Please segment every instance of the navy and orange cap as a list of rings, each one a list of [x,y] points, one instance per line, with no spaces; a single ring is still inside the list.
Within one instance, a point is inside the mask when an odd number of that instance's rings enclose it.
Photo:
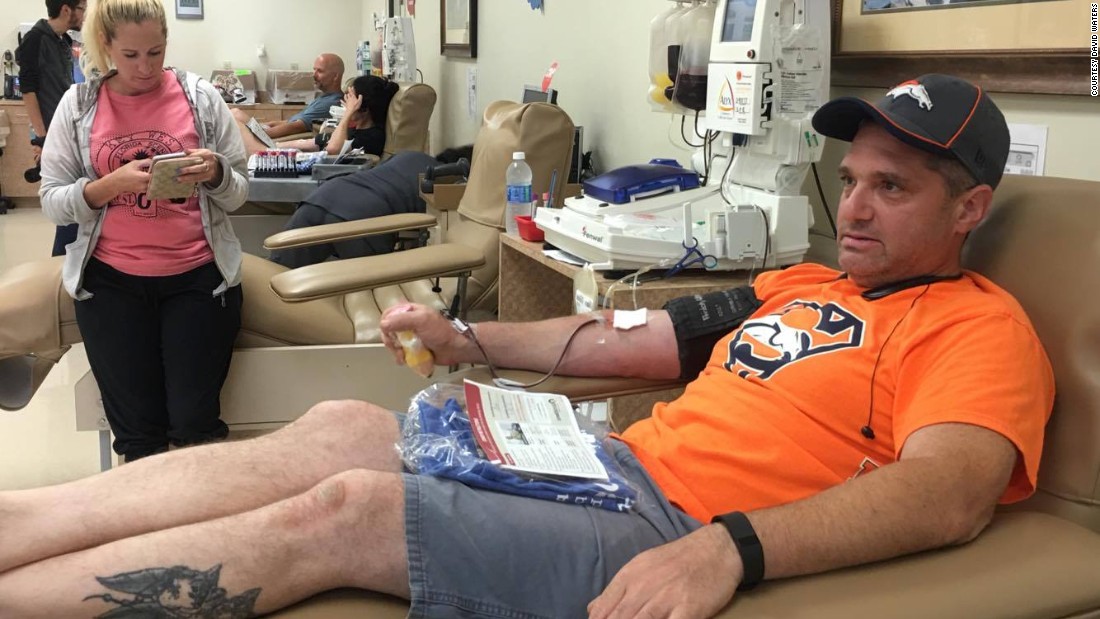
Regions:
[[[829,101],[819,108],[812,118],[814,129],[823,135],[851,142],[864,119],[874,121],[904,143],[928,152],[953,156],[971,172],[979,184],[987,184],[995,188],[1001,179],[1010,148],[1009,131],[1003,114],[981,88],[956,77],[939,74],[929,74],[898,84],[876,103],[853,97],[842,97]]]

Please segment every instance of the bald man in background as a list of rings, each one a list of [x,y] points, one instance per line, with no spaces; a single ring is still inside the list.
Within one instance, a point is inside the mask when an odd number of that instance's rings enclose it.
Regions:
[[[279,139],[292,135],[311,131],[313,120],[325,120],[330,116],[329,109],[335,105],[340,105],[343,94],[341,86],[343,81],[344,63],[338,55],[331,53],[323,53],[317,57],[313,65],[313,76],[315,87],[323,93],[303,110],[285,121],[274,121],[263,124],[265,132],[273,139]],[[246,126],[251,119],[250,115],[240,109],[233,109],[233,116],[238,121],[248,152],[253,153],[266,147],[259,141]]]

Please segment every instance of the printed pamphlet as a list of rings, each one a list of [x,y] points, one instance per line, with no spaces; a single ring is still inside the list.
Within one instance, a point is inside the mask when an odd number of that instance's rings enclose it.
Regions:
[[[592,437],[581,433],[568,398],[559,394],[533,393],[503,389],[466,381],[464,387],[470,424],[476,441],[489,460],[507,469],[543,475],[565,476],[588,479],[608,480],[607,470],[595,455]]]

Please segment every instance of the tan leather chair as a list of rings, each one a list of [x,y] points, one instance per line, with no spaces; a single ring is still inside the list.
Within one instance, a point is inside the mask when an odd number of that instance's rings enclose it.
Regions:
[[[533,191],[548,191],[553,171],[567,168],[572,145],[573,123],[560,108],[547,104],[518,104],[499,100],[485,108],[482,130],[475,141],[469,180],[457,210],[458,217],[449,224],[446,247],[430,246],[390,256],[405,263],[422,255],[444,255],[462,247],[484,257],[485,264],[473,271],[466,297],[468,309],[485,314],[496,309],[499,266],[499,234],[504,228],[504,174],[514,151],[526,151],[533,174]],[[355,314],[356,332],[369,341],[377,341],[376,324],[381,311],[397,302],[409,300],[443,308],[449,305],[457,287],[454,280],[441,282],[441,292],[434,292],[430,281],[422,280],[402,284],[400,288],[379,288],[369,275],[379,271],[364,265],[392,261],[388,255],[330,262],[300,268],[273,278],[272,287],[281,298],[292,302],[371,288],[375,304],[362,299]],[[268,249],[280,249],[349,238],[367,233],[393,232],[395,222],[406,221],[420,225],[434,225],[434,217],[390,216],[283,232],[269,238],[265,244]]]
[[[386,139],[382,160],[387,159],[397,152],[408,150],[430,152],[430,137],[429,124],[437,99],[436,93],[431,86],[421,83],[399,83],[399,90],[392,99],[387,112]]]

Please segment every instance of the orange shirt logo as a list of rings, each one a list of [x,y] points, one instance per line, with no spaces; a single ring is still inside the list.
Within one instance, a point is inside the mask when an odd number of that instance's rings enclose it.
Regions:
[[[766,380],[786,366],[811,356],[846,348],[859,347],[863,341],[865,322],[837,303],[820,304],[815,302],[795,300],[773,314],[746,321],[729,344],[725,368],[743,378],[751,375]]]

